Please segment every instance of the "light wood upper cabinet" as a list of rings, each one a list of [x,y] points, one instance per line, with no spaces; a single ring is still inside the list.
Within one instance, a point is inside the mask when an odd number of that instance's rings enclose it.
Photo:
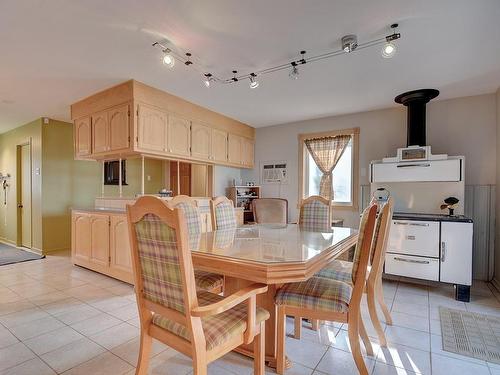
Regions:
[[[110,218],[110,267],[125,272],[132,272],[132,266],[130,244],[128,232],[127,219],[126,215],[112,215]]]
[[[91,121],[90,116],[86,116],[86,117],[75,120],[74,125],[75,157],[84,157],[90,155],[92,151],[91,146]]]
[[[183,156],[190,156],[191,122],[183,118],[173,115],[168,115],[168,120],[167,153]]]
[[[242,164],[248,167],[253,167],[254,165],[254,142],[251,140],[246,138],[242,138]]]
[[[108,111],[103,111],[92,115],[91,119],[92,123],[92,153],[100,153],[105,152],[109,150],[109,136],[108,115]]]
[[[91,243],[90,262],[106,267],[109,266],[109,216],[102,214],[90,214],[90,237]]]
[[[130,142],[129,112],[129,104],[116,107],[108,111],[109,135],[110,144],[109,145],[109,150],[112,151],[120,150],[129,148]]]
[[[210,159],[214,162],[228,162],[228,136],[227,132],[217,129],[213,128],[211,134],[211,157]]]
[[[212,130],[209,126],[203,125],[199,123],[194,122],[192,123],[191,138],[191,153],[192,157],[198,158],[206,160],[211,160],[211,144]]]
[[[74,259],[74,262],[79,260],[86,262],[90,260],[91,246],[91,234],[90,215],[86,213],[74,213],[72,216],[72,255]]]
[[[229,134],[228,137],[228,162],[235,164],[242,164],[242,149],[243,141],[242,137],[233,134]]]
[[[164,152],[166,148],[168,122],[167,115],[163,112],[147,106],[140,105],[138,111],[138,128],[137,132],[138,142],[138,146],[140,149],[160,152]]]

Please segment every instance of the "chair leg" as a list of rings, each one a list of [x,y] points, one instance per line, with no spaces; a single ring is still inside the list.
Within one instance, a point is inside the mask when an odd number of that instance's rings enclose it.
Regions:
[[[352,353],[356,366],[360,375],[368,375],[368,371],[367,369],[361,353],[359,338],[359,328],[358,326],[360,317],[358,313],[357,316],[348,322],[348,335]]]
[[[319,327],[319,320],[315,319],[312,319],[311,322],[312,326],[312,330],[317,331],[318,331]]]
[[[302,317],[294,317],[294,338],[296,339],[300,339],[301,337],[302,321]]]
[[[382,310],[385,320],[386,324],[392,326],[392,318],[389,311],[384,299],[382,283],[381,276],[378,281],[377,279],[375,290],[375,295],[377,299],[378,303]]]
[[[140,347],[137,365],[136,370],[136,375],[146,375],[148,371],[149,362],[150,358],[152,342],[152,337],[143,331],[141,334],[140,343]]]
[[[277,363],[276,372],[281,375],[283,375],[285,370],[286,355],[285,351],[286,327],[286,317],[285,312],[283,306],[278,306],[277,313]],[[295,321],[301,319],[300,317],[295,317]]]
[[[367,354],[367,355],[372,356],[374,355],[373,348],[370,341],[365,327],[361,316],[359,319],[359,327],[360,335],[363,341]]]
[[[265,375],[265,321],[260,323],[260,334],[254,337],[254,375]]]
[[[368,307],[370,318],[375,329],[381,345],[383,347],[387,347],[387,341],[376,310],[375,297],[376,289],[372,286],[368,286],[367,297]]]

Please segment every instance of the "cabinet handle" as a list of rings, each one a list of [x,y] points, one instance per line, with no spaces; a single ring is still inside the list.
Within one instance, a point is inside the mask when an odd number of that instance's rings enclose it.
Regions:
[[[446,256],[446,245],[444,241],[442,241],[441,244],[441,262],[445,262]]]
[[[414,167],[430,167],[430,164],[428,163],[424,164],[409,164],[401,165],[397,165],[397,168],[401,168]]]
[[[419,260],[408,259],[397,257],[395,257],[394,260],[404,262],[420,264],[428,264],[431,262],[427,261]]]
[[[412,223],[406,222],[394,221],[393,224],[398,225],[405,225],[414,226],[427,227],[430,225],[427,223]]]

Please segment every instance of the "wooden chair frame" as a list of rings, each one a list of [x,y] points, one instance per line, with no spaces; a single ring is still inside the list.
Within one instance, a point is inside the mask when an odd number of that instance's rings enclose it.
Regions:
[[[349,312],[332,312],[282,305],[278,305],[277,318],[277,374],[284,374],[286,364],[285,347],[286,323],[286,316],[303,317],[311,319],[330,321],[334,321],[348,324],[348,335],[352,353],[358,370],[361,375],[367,375],[368,371],[362,356],[361,351],[359,337],[363,339],[367,353],[373,355],[373,351],[361,318],[360,304],[366,282],[367,267],[370,255],[370,251],[374,229],[376,214],[376,205],[371,205],[368,209],[368,217],[362,242],[358,269],[349,305]]]
[[[241,345],[253,342],[255,355],[254,360],[254,374],[264,375],[265,331],[265,322],[256,323],[256,295],[267,292],[267,286],[262,284],[254,284],[242,289],[218,302],[204,306],[198,305],[191,254],[188,245],[187,223],[182,210],[177,208],[172,210],[167,203],[156,197],[146,196],[138,199],[133,206],[127,205],[127,211],[129,234],[131,245],[136,297],[139,311],[141,333],[139,354],[136,375],[147,375],[153,337],[193,359],[194,375],[206,375],[208,364]],[[142,268],[141,268],[134,225],[147,214],[156,215],[164,223],[175,230],[178,245],[185,314],[146,299],[143,295]],[[210,350],[206,349],[206,341],[201,318],[219,314],[245,302],[247,306],[247,328],[242,334],[236,335],[225,343]],[[152,324],[153,313],[159,314],[166,318],[185,326],[188,330],[191,340],[189,341],[162,328]]]
[[[211,219],[212,221],[213,230],[217,230],[218,229],[218,225],[215,212],[216,206],[222,203],[226,202],[230,203],[233,207],[234,210],[234,202],[226,197],[227,196],[220,196],[218,197],[214,197],[210,202]]]
[[[170,200],[166,201],[167,205],[168,206],[172,209],[175,209],[179,204],[184,203],[190,205],[194,207],[198,210],[198,205],[196,199],[186,195],[177,195]],[[217,294],[223,293],[224,289],[223,285],[219,287],[207,291],[212,293]],[[200,233],[202,229],[201,226],[201,217],[200,219]]]
[[[261,201],[265,200],[270,201],[270,200],[277,201],[284,201],[285,203],[285,207],[286,213],[285,218],[286,222],[284,224],[288,224],[288,201],[287,199],[279,198],[257,198],[259,199],[254,199],[252,202],[252,208],[254,216],[254,219],[256,223],[260,223],[258,216],[258,211],[256,208],[256,204],[257,206],[259,200]]]

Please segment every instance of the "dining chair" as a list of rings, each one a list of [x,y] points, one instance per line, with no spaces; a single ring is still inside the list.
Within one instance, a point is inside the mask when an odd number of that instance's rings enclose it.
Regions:
[[[330,230],[332,225],[331,214],[331,201],[321,196],[311,196],[301,201],[298,224],[300,225],[303,230],[316,231]]]
[[[373,349],[361,319],[360,308],[361,299],[366,282],[366,275],[376,216],[376,205],[370,205],[363,213],[361,220],[354,258],[352,277],[353,284],[314,276],[306,281],[286,284],[277,292],[275,299],[277,307],[277,374],[283,374],[285,369],[285,348],[286,316],[301,317],[320,320],[348,323],[348,338],[355,363],[360,374],[364,375],[368,374],[361,352],[359,336],[361,336],[368,355],[373,355]]]
[[[135,204],[127,206],[128,227],[131,244],[136,297],[138,306],[141,332],[139,356],[135,375],[147,375],[153,338],[192,358],[194,371],[194,375],[207,375],[207,365],[240,345],[253,343],[254,351],[254,374],[264,375],[264,352],[265,320],[269,318],[269,314],[266,310],[256,307],[256,295],[267,292],[267,286],[262,284],[253,284],[225,298],[219,295],[196,289],[191,253],[187,245],[188,233],[186,215],[179,209],[172,209],[163,201],[157,197],[147,196],[138,199]]]
[[[300,204],[299,217],[298,223],[301,229],[309,231],[330,231],[332,222],[331,217],[331,202],[330,200],[320,196],[314,195],[302,200]],[[302,317],[294,317],[294,336],[296,339],[300,339],[302,326]],[[317,330],[319,326],[318,320],[312,320],[312,329]]]
[[[391,198],[384,204],[380,205],[375,227],[373,239],[370,254],[367,281],[365,292],[366,292],[368,306],[370,318],[378,336],[381,346],[387,347],[387,341],[377,313],[376,302],[378,302],[384,316],[386,324],[392,325],[392,319],[388,308],[384,299],[382,283],[382,275],[390,228],[393,211],[393,199]],[[353,262],[333,260],[330,264],[314,276],[351,283],[352,281]]]
[[[234,207],[233,201],[224,196],[218,196],[220,197],[213,198],[210,202],[210,206],[212,221],[213,228],[216,230],[223,229],[232,229],[237,227],[237,222]]]
[[[184,195],[178,195],[167,201],[167,205],[172,208],[180,208],[184,213],[188,228],[188,233],[190,237],[201,233],[202,228],[201,219],[195,198]],[[218,294],[223,292],[224,288],[224,276],[215,273],[198,270],[195,269],[195,281],[197,289],[201,289],[207,291]]]
[[[252,201],[252,208],[254,216],[256,223],[263,224],[288,224],[288,202],[286,199],[278,198],[259,198]]]

